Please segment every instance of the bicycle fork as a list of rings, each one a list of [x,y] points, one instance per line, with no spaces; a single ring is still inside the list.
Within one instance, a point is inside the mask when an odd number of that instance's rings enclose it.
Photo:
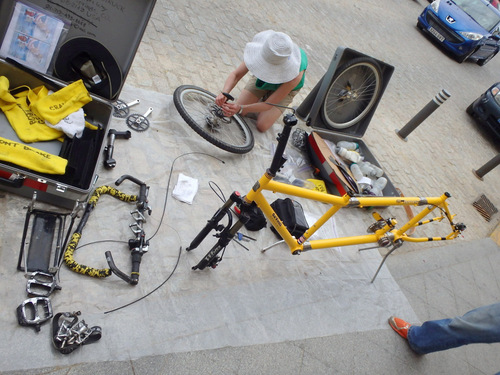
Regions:
[[[229,198],[220,209],[218,209],[211,219],[210,218],[205,226],[193,240],[186,250],[190,251],[196,248],[206,237],[212,230],[216,231],[215,237],[219,238],[217,242],[201,261],[196,265],[191,268],[194,270],[199,269],[201,270],[208,266],[215,268],[223,257],[219,255],[236,235],[243,225],[248,221],[248,217],[245,213],[243,209],[237,222],[233,224],[231,208],[234,204],[241,206],[243,202],[242,198],[238,192],[233,192]],[[227,226],[218,223],[227,215]]]

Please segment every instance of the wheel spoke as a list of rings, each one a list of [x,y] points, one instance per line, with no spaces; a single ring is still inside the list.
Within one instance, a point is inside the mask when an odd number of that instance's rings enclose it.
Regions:
[[[380,71],[373,59],[360,58],[345,65],[339,68],[339,72],[333,79],[324,101],[323,108],[323,116],[328,125],[334,128],[345,128],[354,125],[360,121],[368,114],[378,98],[381,86],[381,76]]]
[[[180,86],[174,93],[174,103],[180,114],[190,127],[194,130],[201,136],[214,145],[227,151],[235,153],[246,153],[252,149],[254,142],[253,134],[244,121],[238,116],[228,117],[224,117],[220,108],[215,105],[215,95],[209,92],[195,86]]]

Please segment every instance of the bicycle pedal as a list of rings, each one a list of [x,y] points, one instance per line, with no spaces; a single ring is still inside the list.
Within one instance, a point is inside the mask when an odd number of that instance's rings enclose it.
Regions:
[[[49,299],[45,297],[34,297],[26,300],[20,305],[18,306],[17,310],[18,324],[25,326],[33,326],[37,332],[40,331],[40,325],[52,318],[53,314],[52,311],[52,307]]]

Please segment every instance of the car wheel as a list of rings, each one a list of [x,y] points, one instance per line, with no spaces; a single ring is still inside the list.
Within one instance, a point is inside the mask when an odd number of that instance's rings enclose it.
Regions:
[[[487,64],[487,63],[493,59],[498,52],[498,50],[497,50],[485,59],[479,60],[478,59],[477,63],[479,66],[483,66]]]
[[[463,63],[465,61],[477,51],[477,48],[476,48],[472,50],[467,54],[456,59],[458,63]]]
[[[474,112],[473,105],[475,103],[471,103],[466,109],[466,113],[471,116],[474,116]]]

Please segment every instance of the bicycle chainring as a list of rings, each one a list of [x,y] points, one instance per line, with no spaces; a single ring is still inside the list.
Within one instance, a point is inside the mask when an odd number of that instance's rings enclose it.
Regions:
[[[143,132],[149,128],[149,120],[145,117],[143,115],[137,114],[131,114],[126,120],[127,126],[132,129],[139,132]]]
[[[120,100],[117,100],[113,105],[113,116],[119,118],[125,118],[129,115],[130,109],[128,105],[124,102]]]

